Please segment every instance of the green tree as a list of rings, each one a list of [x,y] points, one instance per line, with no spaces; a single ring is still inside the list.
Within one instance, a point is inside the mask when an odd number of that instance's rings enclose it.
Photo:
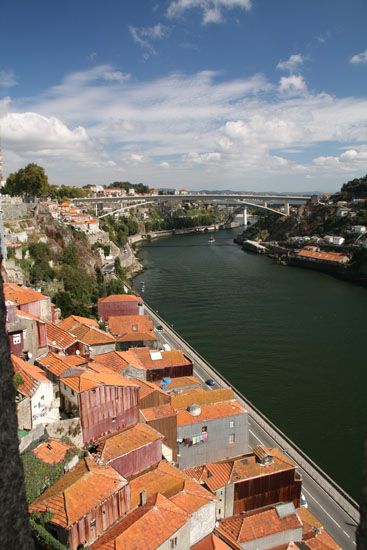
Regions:
[[[48,182],[48,178],[43,167],[39,166],[35,163],[31,163],[17,172],[10,174],[8,178],[5,186],[3,189],[3,193],[8,194],[13,196],[26,195],[34,197],[38,197],[47,194],[49,186]]]

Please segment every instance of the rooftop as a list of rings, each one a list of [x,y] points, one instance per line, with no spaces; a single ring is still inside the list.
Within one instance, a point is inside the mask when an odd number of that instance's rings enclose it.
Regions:
[[[42,366],[45,370],[50,371],[54,376],[58,377],[72,367],[79,366],[87,364],[87,360],[79,355],[68,355],[66,356],[52,352],[41,358],[37,359],[37,363]]]
[[[177,413],[170,403],[166,403],[168,404],[163,404],[158,406],[142,409],[139,411],[147,422],[163,418],[176,416]]]
[[[64,330],[68,331],[73,328],[82,324],[89,326],[96,327],[94,328],[99,328],[98,322],[94,319],[87,318],[74,315],[70,315],[70,316],[61,321],[58,325],[58,326]]]
[[[97,506],[100,506],[101,502],[109,497],[125,486],[129,483],[115,470],[109,466],[96,465],[92,458],[88,457],[81,460],[75,467],[60,478],[34,501],[30,506],[30,512],[36,511],[43,512],[49,511],[52,515],[52,522],[62,527],[67,528],[84,516],[91,510]]]
[[[230,539],[242,544],[251,541],[272,535],[276,533],[293,529],[302,528],[302,523],[293,506],[289,503],[289,513],[286,515],[279,515],[277,506],[245,513],[227,518],[220,521],[217,531]]]
[[[55,347],[61,350],[64,350],[77,343],[77,339],[68,332],[64,330],[59,326],[49,322],[46,323],[47,338],[48,346]]]
[[[95,360],[105,365],[116,372],[119,372],[127,367],[128,365],[127,361],[122,357],[122,352],[115,351],[111,351],[106,353],[100,354],[93,356],[93,360]]]
[[[202,405],[212,403],[216,403],[225,401],[234,400],[235,396],[233,390],[230,388],[224,388],[209,390],[205,388],[194,388],[183,392],[182,394],[172,396],[171,400],[172,406],[178,410],[186,409],[189,405],[194,404]]]
[[[10,301],[20,306],[26,304],[43,300],[48,299],[48,297],[34,290],[25,287],[21,287],[15,283],[8,283],[4,282],[3,286],[5,301]]]
[[[131,495],[131,502],[132,506],[138,506],[141,492],[145,491],[148,499],[159,492],[169,498],[174,495],[183,490],[185,480],[189,479],[184,473],[164,460],[162,460],[156,467],[138,476],[130,481]]]
[[[180,366],[188,366],[192,364],[190,360],[186,358],[181,350],[161,351],[156,351],[145,347],[139,348],[131,348],[125,352],[121,352],[121,357],[129,364],[137,368],[146,370]]]
[[[96,327],[84,324],[80,324],[69,330],[69,333],[79,340],[88,345],[115,344],[115,338],[106,332]]]
[[[121,302],[143,302],[142,298],[133,294],[119,294],[115,295],[111,295],[103,298],[99,298],[98,303],[102,303]]]
[[[155,441],[162,440],[164,436],[157,431],[155,429],[144,423],[139,423],[134,426],[109,437],[103,440],[97,447],[98,461],[100,462],[107,463]]]
[[[213,533],[211,533],[195,544],[195,545],[191,546],[191,550],[229,550],[232,548],[229,546],[216,535]]]
[[[11,360],[13,367],[14,373],[19,373],[23,380],[23,383],[17,387],[17,391],[26,397],[32,397],[41,383],[44,382],[49,382],[44,373],[41,369],[36,366],[31,364],[12,354],[11,356]]]
[[[129,380],[123,377],[107,368],[97,368],[98,363],[89,363],[87,368],[83,367],[78,367],[72,368],[62,374],[59,381],[66,385],[78,393],[81,393],[100,386],[137,387],[133,380]]]
[[[297,252],[297,256],[302,257],[319,260],[336,262],[340,263],[341,262],[345,262],[346,259],[349,260],[349,257],[345,254],[334,252],[327,252],[307,250],[302,249]]]
[[[71,446],[60,440],[56,439],[50,439],[39,444],[33,451],[33,452],[37,458],[49,464],[56,464],[64,460],[66,454],[68,450],[72,448]]]
[[[120,342],[127,341],[125,342],[134,341],[154,341],[157,339],[154,331],[154,326],[152,320],[146,315],[127,315],[123,316],[110,316],[108,322],[108,327],[111,333],[117,337]]]
[[[110,529],[97,541],[91,545],[91,550],[135,550],[139,549],[150,550],[154,550],[158,548],[189,520],[190,516],[183,510],[161,494],[156,494],[147,504],[136,509]]]
[[[191,415],[188,411],[184,410],[178,412],[177,419],[177,426],[179,427],[192,424],[200,423],[212,420],[244,414],[246,411],[242,405],[234,400],[232,401],[227,401],[219,403],[202,404],[200,414],[196,416]]]
[[[176,504],[181,508],[190,514],[195,512],[210,502],[214,502],[217,501],[216,497],[211,493],[202,487],[198,483],[191,480],[185,480],[183,489],[178,493],[170,497],[170,500]]]

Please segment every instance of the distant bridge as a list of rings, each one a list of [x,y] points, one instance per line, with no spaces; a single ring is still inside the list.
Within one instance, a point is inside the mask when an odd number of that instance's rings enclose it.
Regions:
[[[266,194],[245,193],[231,194],[219,193],[207,194],[191,193],[186,195],[126,195],[118,197],[103,197],[77,198],[73,199],[74,204],[88,206],[93,206],[113,204],[118,206],[116,210],[111,213],[105,214],[107,215],[125,211],[138,206],[142,206],[148,203],[159,202],[167,202],[188,201],[192,202],[199,201],[210,203],[214,201],[231,201],[239,206],[240,210],[245,205],[252,207],[261,208],[283,215],[289,215],[291,202],[297,204],[315,200],[318,196],[298,195]],[[268,202],[273,202],[284,204],[284,212],[268,206]],[[103,213],[100,217],[105,216]]]

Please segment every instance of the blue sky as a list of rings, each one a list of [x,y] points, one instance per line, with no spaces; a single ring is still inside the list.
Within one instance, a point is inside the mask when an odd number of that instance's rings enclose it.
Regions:
[[[2,31],[0,35],[0,98],[1,134],[6,174],[32,161],[45,166],[51,182],[80,185],[118,180],[142,181],[152,186],[169,186],[202,189],[230,188],[246,190],[334,190],[351,177],[358,177],[367,173],[367,41],[365,31],[367,4],[366,0],[151,0],[52,2],[19,0],[15,3],[5,0],[2,5]]]

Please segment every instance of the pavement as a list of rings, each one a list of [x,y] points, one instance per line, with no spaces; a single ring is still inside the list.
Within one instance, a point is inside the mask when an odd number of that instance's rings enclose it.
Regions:
[[[307,501],[309,510],[321,521],[324,527],[340,546],[344,550],[355,550],[356,546],[355,539],[357,524],[344,510],[302,467],[297,464],[302,477],[302,491]],[[160,326],[164,329],[157,331],[159,344],[169,344],[172,349],[181,349],[193,362],[195,376],[204,382],[209,379],[213,379],[218,387],[228,386],[210,367],[201,357],[197,354],[174,332],[170,326],[146,306],[147,312],[153,320],[155,327]],[[234,389],[238,399],[249,412],[249,428],[250,438],[249,443],[251,448],[257,445],[262,444],[271,448],[279,446],[264,428],[260,426],[252,415],[248,405]],[[287,453],[287,448],[281,449]]]

